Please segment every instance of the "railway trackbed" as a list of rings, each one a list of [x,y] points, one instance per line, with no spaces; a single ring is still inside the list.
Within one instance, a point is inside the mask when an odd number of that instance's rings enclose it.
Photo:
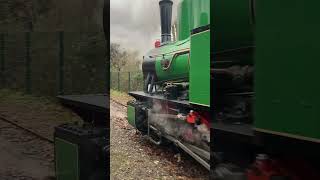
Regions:
[[[123,107],[127,107],[128,106],[124,104],[119,102],[118,101],[111,98],[110,99],[111,101]]]
[[[7,179],[28,180],[43,179],[54,176],[54,147],[53,140],[40,134],[34,130],[25,127],[20,124],[9,119],[0,115],[0,139],[1,143],[0,148],[0,179],[6,180]]]
[[[19,124],[9,120],[6,118],[0,115],[0,120],[10,124],[21,130],[22,130],[36,137],[37,137],[37,138],[50,143],[53,144],[54,142],[53,140],[43,136],[36,132],[30,129],[24,127],[20,125]]]

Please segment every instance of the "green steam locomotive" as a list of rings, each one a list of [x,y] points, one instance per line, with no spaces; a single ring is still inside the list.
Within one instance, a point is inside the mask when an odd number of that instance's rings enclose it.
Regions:
[[[210,159],[210,50],[210,0],[196,0],[198,1],[186,0],[180,2],[178,10],[177,26],[175,34],[176,40],[173,41],[171,28],[172,10],[173,1],[169,0],[163,0],[159,2],[161,18],[161,40],[156,47],[144,55],[142,68],[144,76],[144,90],[140,92],[130,92],[129,94],[136,99],[128,103],[128,122],[139,130],[153,142],[158,145],[168,140],[176,144],[187,152],[208,169],[210,169],[209,161]]]
[[[206,168],[211,170],[214,179],[239,179],[260,180],[283,179],[320,179],[318,171],[320,146],[320,111],[317,78],[319,39],[318,34],[320,27],[317,23],[317,8],[319,3],[313,2],[278,0],[259,1],[253,0],[181,0],[178,9],[176,42],[171,39],[171,22],[172,0],[161,0],[159,4],[161,16],[161,42],[143,57],[144,92],[129,92],[136,100],[128,102],[128,122],[156,144],[160,144],[165,141],[172,141],[187,152]],[[210,38],[213,42],[210,47]],[[213,113],[209,112],[212,107]]]

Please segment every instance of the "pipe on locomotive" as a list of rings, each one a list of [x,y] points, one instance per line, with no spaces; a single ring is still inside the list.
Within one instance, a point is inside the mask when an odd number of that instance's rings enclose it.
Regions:
[[[171,30],[172,12],[172,8],[173,2],[170,0],[161,0],[159,3],[160,9],[161,27],[161,44],[165,44],[171,41]]]

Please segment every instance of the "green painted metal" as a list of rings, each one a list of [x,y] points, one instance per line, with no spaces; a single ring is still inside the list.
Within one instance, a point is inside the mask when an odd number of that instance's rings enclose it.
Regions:
[[[210,92],[210,42],[210,36],[208,32],[194,36],[192,41],[193,45],[191,45],[191,31],[197,28],[206,26],[210,24],[210,0],[182,0],[178,7],[178,42],[171,42],[158,48],[153,49],[146,54],[147,57],[155,57],[155,69],[158,83],[172,81],[189,81],[189,78],[192,78],[194,85],[190,85],[191,89],[191,101],[195,104],[200,104],[205,106],[209,106]],[[169,68],[164,68],[162,64],[165,60],[171,62]],[[194,54],[190,56],[190,46],[193,46]],[[191,60],[194,65],[193,72],[190,72],[191,65],[190,67]]]
[[[166,55],[163,57],[157,57],[156,64],[156,70],[157,76],[159,81],[180,80],[185,80],[188,78],[189,74],[189,53],[181,55],[180,55],[174,58],[172,54]],[[161,64],[161,61],[164,59],[162,58],[169,59],[172,61],[170,68],[166,70],[164,70]]]
[[[55,138],[55,156],[56,176],[57,180],[79,180],[79,171],[78,152],[78,146],[76,145],[59,138]]]
[[[198,1],[190,0],[182,0],[179,5],[178,8],[178,36],[178,40],[183,40],[190,37],[190,33],[192,29],[210,24],[210,0],[196,0]]]
[[[190,42],[190,38],[187,39],[182,41],[178,41],[173,43],[168,44],[159,48],[154,49],[150,51],[147,55],[148,56],[155,56],[156,58],[156,65],[155,63],[157,78],[158,76],[158,81],[179,80],[184,80],[188,81],[189,71],[189,60]],[[161,61],[165,59],[172,61],[172,63],[169,69],[165,70],[162,68]],[[179,52],[187,52],[187,54],[183,54],[175,57],[174,59],[174,55]]]
[[[164,54],[173,54],[175,52],[180,51],[184,49],[189,49],[190,47],[190,38],[188,38],[183,40],[175,42],[171,42],[165,45],[158,48],[153,49],[148,52],[146,56],[162,56]]]
[[[213,8],[211,11],[213,19],[212,20],[214,45],[212,50],[215,52],[232,49],[244,47],[253,45],[253,40],[254,40],[253,36],[254,28],[252,20],[252,9],[250,8],[250,4],[252,0],[215,0],[211,2]]]
[[[191,0],[183,0],[178,6],[178,13],[177,24],[177,28],[178,40],[182,40],[188,38],[190,35],[189,26],[190,28],[190,19],[189,21],[190,13],[190,8]]]
[[[210,24],[210,0],[199,0],[195,1],[191,0],[184,0],[179,4],[178,13],[178,42],[173,42],[168,44],[152,50],[146,56],[156,56],[156,72],[158,81],[170,81],[179,80],[189,81],[189,60],[190,56],[189,53],[184,54],[174,57],[175,54],[182,51],[190,51],[190,38],[191,30],[206,25]],[[172,63],[169,69],[164,69],[160,63],[165,59],[172,61]]]
[[[210,30],[196,34],[192,35],[191,40],[191,49],[190,56],[191,54],[190,63],[190,78],[189,95],[189,99],[190,103],[199,105],[210,106]]]
[[[191,9],[191,15],[190,17],[191,21],[189,31],[190,29],[190,31],[199,27],[204,26],[210,24],[210,0],[198,0],[196,1],[192,0]]]
[[[127,117],[129,124],[133,126],[134,127],[136,127],[135,120],[135,107],[128,105],[127,108]]]
[[[319,48],[320,36],[318,35],[320,31],[319,20],[319,10],[320,2],[316,1],[266,0],[268,1],[256,1],[257,16],[256,33],[255,77],[255,120],[254,124],[256,128],[267,130],[272,133],[282,134],[299,138],[320,141],[320,98],[319,70],[320,60]]]

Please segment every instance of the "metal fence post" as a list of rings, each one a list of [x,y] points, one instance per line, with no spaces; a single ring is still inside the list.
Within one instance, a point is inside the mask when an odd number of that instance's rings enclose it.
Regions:
[[[61,95],[65,94],[64,93],[64,33],[65,32],[61,31],[59,33],[59,90],[58,94]]]
[[[131,76],[129,71],[128,73],[128,92],[130,92],[131,86],[130,88],[131,84]]]
[[[111,74],[109,67],[108,61],[106,61],[107,62],[106,65],[105,71],[106,69],[105,75],[105,79],[106,85],[105,83],[106,91],[105,91],[108,95],[109,93],[110,89],[109,91],[111,85],[110,84],[110,79],[109,78]]]
[[[4,33],[1,33],[0,38],[0,69],[1,83],[3,89],[5,86],[5,37]]]
[[[118,71],[117,75],[118,73],[118,91],[120,91],[120,72]]]
[[[29,94],[31,93],[31,59],[30,54],[31,38],[31,34],[30,32],[26,32],[26,61],[26,93]]]

